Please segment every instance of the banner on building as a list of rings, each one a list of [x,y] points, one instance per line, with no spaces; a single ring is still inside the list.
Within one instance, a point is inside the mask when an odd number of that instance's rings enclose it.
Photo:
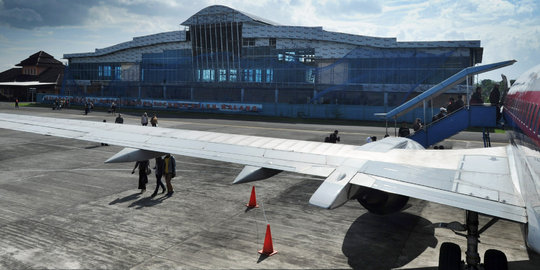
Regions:
[[[93,103],[94,106],[103,107],[109,107],[114,101],[118,106],[127,107],[157,109],[193,110],[206,111],[241,112],[260,112],[262,109],[262,104],[231,103],[217,102],[202,102],[182,101],[160,100],[144,99],[124,98],[102,97],[77,97],[67,96],[45,95],[42,100],[43,103],[52,103],[58,100],[63,100],[67,101],[71,104],[80,105],[84,105],[89,102]]]

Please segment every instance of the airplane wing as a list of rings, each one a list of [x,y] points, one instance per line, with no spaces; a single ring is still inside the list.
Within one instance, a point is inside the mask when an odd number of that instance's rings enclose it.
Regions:
[[[159,155],[165,153],[236,163],[247,165],[235,181],[254,180],[266,178],[282,171],[286,171],[318,176],[326,178],[309,202],[324,208],[335,208],[354,197],[354,188],[361,186],[435,202],[523,223],[527,223],[527,214],[516,177],[508,164],[513,157],[512,147],[503,147],[457,150],[426,150],[411,140],[403,138],[388,138],[361,146],[348,145],[211,132],[139,126],[0,113],[0,117],[4,120],[2,128],[121,146]]]

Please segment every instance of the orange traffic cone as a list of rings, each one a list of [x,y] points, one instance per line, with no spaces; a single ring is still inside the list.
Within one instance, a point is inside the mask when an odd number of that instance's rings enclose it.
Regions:
[[[258,208],[259,206],[256,201],[255,188],[253,185],[252,189],[251,196],[248,204],[246,204],[247,207],[252,208]]]
[[[271,256],[277,253],[277,250],[274,250],[273,247],[271,233],[270,226],[271,225],[267,224],[267,227],[265,239],[263,246],[263,249],[258,251],[258,253],[268,256]]]

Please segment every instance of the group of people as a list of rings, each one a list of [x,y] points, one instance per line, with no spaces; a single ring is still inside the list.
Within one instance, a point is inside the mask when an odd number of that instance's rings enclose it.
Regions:
[[[85,113],[86,116],[90,111],[94,109],[94,105],[93,102],[89,101],[86,101],[84,105]]]
[[[172,187],[171,181],[176,175],[176,164],[174,156],[168,154],[163,157],[160,156],[155,158],[155,163],[154,170],[156,178],[156,187],[154,191],[151,196],[152,197],[156,196],[161,186],[162,191],[161,194],[167,192],[166,196],[170,197],[174,192],[173,185]],[[132,175],[138,167],[139,177],[138,187],[141,191],[141,194],[146,191],[146,185],[148,182],[148,175],[151,175],[150,163],[149,159],[135,162],[135,167],[132,169]],[[166,187],[162,182],[162,177],[165,177]]]
[[[432,121],[435,121],[443,118],[447,115],[453,113],[453,112],[458,110],[464,106],[464,102],[461,94],[459,94],[455,100],[453,97],[449,97],[449,101],[446,107],[441,107],[439,112],[437,115],[433,116]]]
[[[147,126],[149,121],[148,122],[148,117],[146,112],[142,115],[141,120],[142,127],[143,126]],[[158,123],[158,119],[155,113],[154,113],[153,117],[150,120],[150,122],[153,127],[157,127]],[[123,124],[124,120],[123,116],[119,113],[115,119],[115,123],[119,124]],[[106,122],[105,119],[104,122]]]
[[[67,99],[61,98],[63,99],[58,98],[57,97],[53,103],[53,105],[52,109],[55,110],[60,110],[65,107],[69,107],[69,100]],[[18,107],[18,98],[16,101],[16,107]]]
[[[141,117],[141,125],[143,126],[147,126],[149,121],[147,113],[145,112]],[[158,119],[155,113],[154,112],[152,119],[151,117],[150,122],[153,128],[158,126]]]

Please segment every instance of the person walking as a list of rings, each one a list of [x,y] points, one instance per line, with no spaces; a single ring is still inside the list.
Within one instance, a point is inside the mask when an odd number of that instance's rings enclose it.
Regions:
[[[158,123],[158,120],[156,115],[154,112],[153,116],[150,121],[152,126],[153,127],[157,127]]]
[[[172,155],[168,154],[167,154],[164,159],[164,167],[163,172],[165,176],[165,178],[167,189],[167,196],[171,196],[174,192],[171,182],[171,179],[175,177],[176,173],[176,168],[175,159]]]
[[[481,87],[478,86],[473,94],[470,99],[469,103],[472,105],[483,104],[483,102],[481,90],[482,90]]]
[[[115,120],[115,123],[122,124],[123,124],[124,120],[121,114],[118,114],[118,115]]]
[[[408,127],[406,122],[402,122],[401,126],[398,131],[398,136],[401,137],[408,137],[410,134],[410,129]]]
[[[15,108],[18,109],[19,107],[19,102],[17,97],[15,100]]]
[[[163,175],[164,165],[164,161],[162,157],[161,156],[156,158],[155,159],[155,165],[154,169],[156,178],[156,186],[155,190],[152,194],[151,197],[152,197],[156,196],[160,186],[162,189],[162,193],[164,193],[166,189],[164,184],[163,184],[161,180]]]
[[[141,122],[142,126],[147,126],[148,124],[148,117],[146,112],[144,112],[144,113],[141,117]]]
[[[421,130],[423,126],[421,121],[420,118],[416,118],[415,122],[413,124],[413,129],[415,132],[420,130],[420,128]]]
[[[494,85],[493,88],[490,93],[489,100],[491,106],[495,106],[496,108],[496,119],[497,123],[499,122],[501,118],[500,105],[500,96],[499,85]]]
[[[114,101],[112,103],[111,102],[110,113],[116,115],[116,103]]]
[[[146,184],[148,183],[148,179],[147,175],[149,174],[149,161],[147,160],[143,160],[141,161],[137,161],[131,173],[134,174],[136,168],[138,167],[139,171],[139,176],[138,189],[141,189],[141,194],[145,192],[146,190]]]
[[[335,143],[340,141],[340,137],[338,135],[338,130],[335,130],[334,132],[329,135],[329,142],[331,143]]]

